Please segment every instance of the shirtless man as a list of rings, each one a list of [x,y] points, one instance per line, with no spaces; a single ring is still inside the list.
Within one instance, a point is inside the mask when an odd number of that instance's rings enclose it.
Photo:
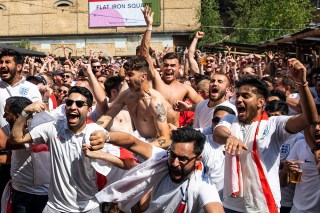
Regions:
[[[182,101],[186,98],[192,102],[196,104],[204,99],[189,85],[180,83],[177,78],[179,71],[180,64],[178,55],[172,52],[166,54],[163,59],[163,66],[162,68],[163,74],[161,78],[160,74],[153,68],[155,67],[150,66],[150,71],[149,73],[152,80],[153,86],[156,90],[160,92],[163,96],[170,104],[168,111],[168,122],[173,124],[177,126],[179,125],[179,112],[175,111],[179,108],[172,105],[178,102],[176,101]],[[152,24],[153,22],[153,15],[149,7],[145,7],[143,12],[146,23],[148,28],[145,32],[144,37],[142,41],[141,48],[141,56],[145,56],[149,63],[149,64],[153,66],[152,60],[148,52],[150,45]]]
[[[97,123],[105,128],[108,124],[119,112],[125,106],[127,106],[132,120],[136,129],[140,136],[146,139],[158,138],[150,142],[151,144],[162,148],[167,148],[170,144],[169,127],[167,123],[167,104],[161,94],[157,91],[151,88],[150,83],[147,78],[147,74],[149,70],[149,64],[143,57],[137,56],[127,61],[124,66],[126,76],[125,79],[128,85],[129,89],[120,94],[113,104],[111,108],[108,110],[107,115],[101,117]]]
[[[115,80],[113,76],[107,80],[105,84],[105,91],[99,83],[92,69],[90,64],[85,64],[83,68],[85,74],[88,78],[88,80],[78,80],[75,85],[88,88],[92,92],[94,96],[94,101],[95,105],[92,112],[90,113],[89,117],[92,121],[96,122],[102,115],[106,114],[107,110],[112,103],[116,98],[121,91],[127,90],[127,85],[123,83],[124,79],[119,78]],[[133,132],[133,127],[130,116],[126,107],[121,110],[105,128],[109,131],[118,131],[125,132],[129,133],[129,134]]]

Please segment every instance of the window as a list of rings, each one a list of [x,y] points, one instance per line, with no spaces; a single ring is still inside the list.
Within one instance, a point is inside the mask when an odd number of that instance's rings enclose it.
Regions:
[[[56,7],[68,7],[73,6],[73,2],[68,0],[59,0],[55,2],[54,5]]]
[[[0,4],[0,10],[6,10],[6,6],[2,4]]]

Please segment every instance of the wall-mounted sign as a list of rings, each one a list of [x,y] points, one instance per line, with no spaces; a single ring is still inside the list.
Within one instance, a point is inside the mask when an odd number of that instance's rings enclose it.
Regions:
[[[141,10],[146,4],[149,5],[154,13],[154,20],[153,25],[160,25],[160,0],[89,0],[89,27],[93,28],[96,27],[115,27],[138,26],[146,26]]]

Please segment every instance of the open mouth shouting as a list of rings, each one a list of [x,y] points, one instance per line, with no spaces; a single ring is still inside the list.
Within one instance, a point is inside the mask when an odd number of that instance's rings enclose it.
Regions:
[[[1,78],[8,78],[10,73],[10,70],[6,68],[2,68],[0,71]]]
[[[69,125],[74,126],[72,125],[77,125],[80,119],[80,116],[77,112],[73,111],[74,112],[70,112],[66,113],[67,120],[69,124]]]
[[[320,131],[315,131],[314,135],[315,143],[320,144]]]
[[[243,120],[241,119],[245,118],[246,114],[246,108],[242,105],[236,105],[236,106],[238,113],[239,120]]]

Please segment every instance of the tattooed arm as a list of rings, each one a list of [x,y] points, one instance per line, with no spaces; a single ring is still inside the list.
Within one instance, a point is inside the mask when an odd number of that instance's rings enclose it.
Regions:
[[[167,107],[165,103],[165,101],[160,93],[159,93],[157,97],[153,98],[151,102],[152,110],[155,126],[157,130],[158,135],[157,139],[151,142],[152,145],[165,149],[169,147],[171,143],[169,126],[167,122]]]

